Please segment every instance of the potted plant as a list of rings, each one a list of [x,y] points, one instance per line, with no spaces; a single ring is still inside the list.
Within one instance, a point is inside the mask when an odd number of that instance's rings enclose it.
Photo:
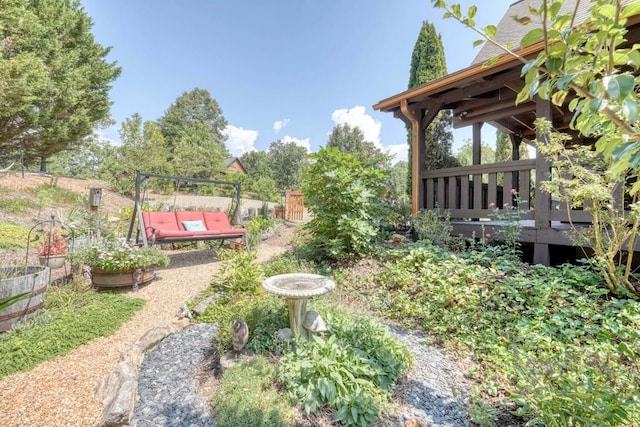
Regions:
[[[169,262],[169,257],[159,249],[154,247],[142,248],[128,244],[124,239],[115,241],[109,241],[92,245],[82,251],[82,255],[74,257],[74,262],[81,262],[89,267],[93,285],[97,287],[112,287],[131,286],[135,288],[140,284],[149,282],[155,278],[155,269],[167,266]]]
[[[57,230],[53,230],[48,234],[44,243],[37,248],[40,262],[41,265],[48,266],[53,269],[62,267],[64,264],[68,248],[68,242],[59,234]]]

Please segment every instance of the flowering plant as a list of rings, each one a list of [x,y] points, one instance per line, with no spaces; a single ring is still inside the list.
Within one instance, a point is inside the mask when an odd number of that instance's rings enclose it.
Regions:
[[[39,256],[53,256],[64,255],[67,253],[68,245],[65,239],[55,230],[50,234],[48,235],[46,240],[37,250]]]
[[[113,242],[106,242],[101,245],[91,247],[84,256],[84,263],[88,265],[92,268],[100,269],[108,272],[119,271],[127,271],[139,268],[152,267],[164,267],[168,265],[169,261],[169,257],[159,249],[153,247],[143,248],[131,246],[124,240],[118,240]]]

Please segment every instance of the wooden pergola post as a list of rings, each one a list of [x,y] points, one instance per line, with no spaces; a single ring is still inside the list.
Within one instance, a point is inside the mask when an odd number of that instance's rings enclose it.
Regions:
[[[550,172],[551,164],[537,149],[536,158],[536,174],[535,203],[534,216],[536,233],[541,236],[547,233],[550,228],[550,197],[549,193],[542,191],[541,186],[542,182],[550,180]],[[537,264],[550,265],[550,256],[549,245],[545,243],[540,243],[542,238],[536,238],[536,242],[534,245],[534,252],[533,261]],[[551,102],[540,98],[536,98],[536,117],[546,119],[552,122],[552,111]],[[537,133],[536,134],[537,141],[541,141],[547,136]]]

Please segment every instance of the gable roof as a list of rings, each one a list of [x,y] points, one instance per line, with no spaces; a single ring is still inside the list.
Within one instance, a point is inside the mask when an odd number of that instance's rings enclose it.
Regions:
[[[510,43],[513,48],[517,48],[523,37],[531,30],[541,25],[538,17],[531,17],[529,8],[537,9],[543,4],[543,0],[519,0],[511,5],[497,25],[497,30],[495,40],[502,45],[506,45]],[[565,0],[560,10],[560,13],[572,13],[578,4],[575,17],[575,25],[579,25],[586,19],[589,14],[589,9],[592,5],[590,0],[583,0],[579,2],[576,0]],[[498,47],[491,43],[486,42],[470,65],[480,64],[485,62],[495,55],[501,55],[505,52]],[[521,24],[515,18],[521,18],[527,16],[532,18],[532,22],[526,25]],[[633,2],[635,0],[622,0],[622,5],[624,6]]]

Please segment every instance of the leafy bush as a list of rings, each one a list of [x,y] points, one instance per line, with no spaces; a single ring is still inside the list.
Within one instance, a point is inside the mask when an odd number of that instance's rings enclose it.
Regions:
[[[465,248],[465,242],[463,238],[452,235],[453,227],[450,221],[449,213],[443,214],[437,209],[434,210],[420,210],[412,219],[413,228],[419,240],[428,240],[434,244],[442,246],[455,251],[459,251]]]
[[[291,250],[274,257],[269,260],[262,265],[265,277],[269,277],[281,274],[294,273],[316,273],[316,268],[312,263],[296,256],[293,250]]]
[[[270,228],[275,227],[275,220],[271,218],[267,218],[262,216],[256,216],[249,221],[246,226],[247,230],[247,234],[249,242],[250,247],[254,247],[260,242],[262,238],[262,234]]]
[[[258,291],[263,280],[263,273],[261,268],[256,261],[256,254],[243,251],[222,251],[219,255],[222,262],[218,271],[214,277],[213,283],[231,295],[239,293],[247,293],[254,294]]]
[[[389,210],[380,202],[385,194],[385,184],[386,172],[369,166],[352,153],[342,153],[337,147],[320,148],[318,153],[310,155],[311,161],[304,170],[302,190],[305,196],[305,202],[313,217],[306,225],[310,233],[311,239],[309,243],[317,258],[341,259],[361,256],[369,252],[372,240],[377,236],[380,230],[388,225]]]
[[[384,327],[372,320],[362,317],[346,316],[342,318],[327,316],[330,329],[328,338],[318,338],[313,342],[303,342],[292,352],[283,356],[278,372],[278,377],[293,401],[302,403],[304,412],[308,414],[324,407],[336,409],[335,419],[343,424],[365,426],[377,421],[382,406],[390,399],[392,389],[401,374],[405,372],[412,364],[412,358],[409,350],[395,341]]]

